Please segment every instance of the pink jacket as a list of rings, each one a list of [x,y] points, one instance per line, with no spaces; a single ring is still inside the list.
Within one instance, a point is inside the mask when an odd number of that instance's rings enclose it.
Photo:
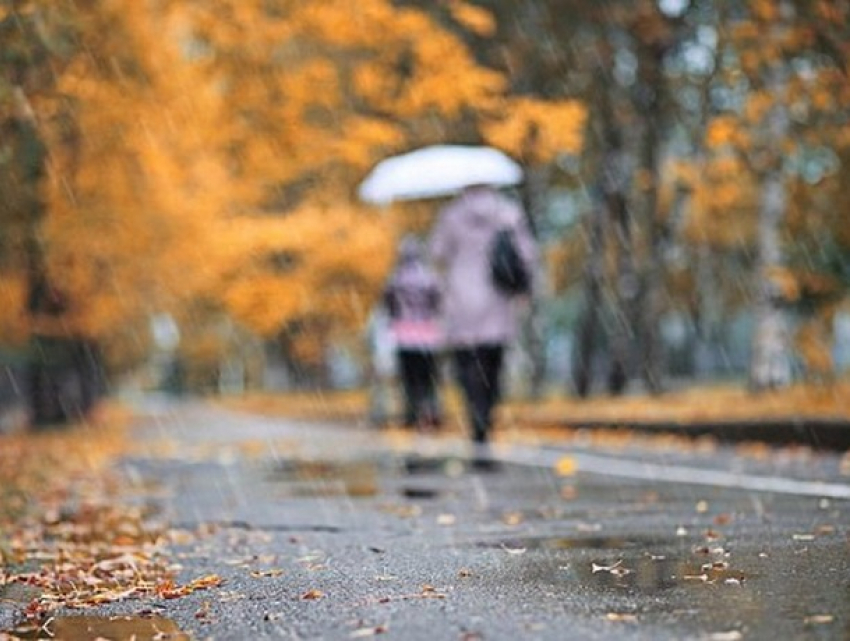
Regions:
[[[534,275],[536,271],[537,249],[521,207],[492,188],[477,186],[466,190],[441,210],[430,239],[429,248],[434,261],[444,269],[444,334],[447,347],[459,347],[483,344],[505,344],[517,335],[517,308],[524,301],[504,296],[494,288],[490,277],[489,248],[497,231],[505,227],[513,229],[520,253]]]
[[[397,346],[404,349],[431,350],[439,348],[442,341],[440,322],[441,294],[441,284],[437,274],[426,260],[424,254],[424,248],[412,237],[406,237],[400,246],[398,263],[385,289],[384,300],[392,320],[391,327]]]

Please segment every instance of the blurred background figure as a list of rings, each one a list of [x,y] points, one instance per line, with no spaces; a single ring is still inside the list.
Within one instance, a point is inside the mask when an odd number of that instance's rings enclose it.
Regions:
[[[446,345],[452,352],[458,382],[463,392],[473,442],[483,450],[489,441],[494,409],[499,400],[502,367],[506,345],[516,337],[518,328],[517,309],[523,297],[511,296],[498,289],[493,281],[490,257],[492,245],[499,231],[507,229],[512,233],[518,252],[531,274],[537,258],[537,249],[521,207],[492,187],[475,185],[467,188],[441,211],[430,241],[430,250],[435,261],[445,269],[445,318]]]
[[[405,235],[399,246],[396,266],[390,277],[384,293],[384,302],[390,317],[390,329],[396,349],[398,372],[403,391],[404,401],[403,421],[405,426],[432,430],[441,424],[441,409],[438,391],[439,377],[438,354],[442,341],[440,321],[441,307],[441,293],[439,277],[427,261],[420,241],[414,235]]]
[[[452,352],[458,382],[463,393],[473,441],[485,457],[493,420],[493,412],[499,400],[502,367],[506,345],[516,337],[518,329],[517,310],[524,296],[511,296],[498,289],[492,278],[491,248],[499,231],[507,229],[511,232],[520,256],[531,274],[537,257],[537,249],[523,211],[519,205],[490,186],[476,185],[467,188],[441,211],[430,240],[430,249],[435,262],[445,269],[444,325],[446,345]]]

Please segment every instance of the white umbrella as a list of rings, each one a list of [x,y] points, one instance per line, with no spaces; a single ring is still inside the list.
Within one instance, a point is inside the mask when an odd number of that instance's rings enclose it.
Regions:
[[[521,182],[523,175],[521,167],[501,151],[490,147],[453,145],[439,145],[422,148],[399,156],[390,157],[378,163],[358,188],[358,195],[362,201],[374,204],[386,204],[398,200],[411,200],[451,195],[468,186],[478,184],[501,186],[515,185]]]

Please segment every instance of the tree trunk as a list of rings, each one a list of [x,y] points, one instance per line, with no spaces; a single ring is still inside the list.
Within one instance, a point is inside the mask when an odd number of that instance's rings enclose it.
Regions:
[[[523,331],[522,347],[526,353],[529,366],[529,394],[532,399],[538,399],[542,396],[546,373],[546,359],[544,321],[542,313],[542,302],[547,274],[542,271],[539,275],[538,287],[534,288],[529,305],[529,315]],[[525,171],[525,179],[522,189],[522,200],[531,231],[539,242],[539,221],[543,214],[548,181],[548,173],[545,167],[530,164]]]
[[[660,117],[662,106],[663,77],[661,71],[662,58],[665,48],[657,46],[642,48],[641,62],[644,87],[642,106],[644,125],[641,159],[641,170],[647,181],[643,195],[643,226],[648,235],[648,250],[646,254],[637,313],[639,342],[639,372],[647,390],[654,395],[662,391],[663,350],[660,332],[660,323],[664,311],[667,294],[665,290],[665,278],[671,233],[669,226],[672,218],[672,211],[667,221],[662,220],[658,211],[658,186],[661,178],[658,163],[662,132]]]
[[[598,347],[601,295],[604,267],[604,210],[598,203],[591,214],[588,232],[588,258],[585,268],[583,280],[584,298],[584,308],[578,324],[577,339],[574,358],[573,375],[576,392],[582,399],[590,393],[593,377],[593,359]]]
[[[762,180],[762,195],[759,211],[756,265],[755,320],[750,368],[750,388],[757,391],[788,386],[792,381],[790,336],[786,314],[782,308],[783,294],[780,287],[772,278],[783,265],[784,254],[781,237],[781,230],[788,204],[783,167],[782,147],[788,138],[791,128],[790,119],[787,109],[786,62],[780,58],[772,63],[766,74],[765,89],[775,103],[767,114],[762,134],[765,139],[761,147],[756,149],[755,164]],[[780,15],[784,18],[767,37],[778,41],[786,35],[786,21],[793,19],[793,6],[786,1],[780,3]]]
[[[755,317],[750,374],[750,387],[756,391],[784,387],[791,383],[790,336],[785,312],[781,307],[782,293],[771,279],[772,272],[782,264],[782,253],[780,227],[786,208],[786,194],[781,168],[777,168],[766,176],[759,215],[757,255]]]
[[[717,269],[717,257],[707,243],[700,243],[697,249],[695,279],[694,321],[695,325],[694,364],[695,374],[698,379],[706,379],[717,375],[720,369],[718,334],[721,319],[723,302],[718,294]]]
[[[632,351],[635,335],[636,304],[639,296],[639,282],[635,267],[632,222],[624,191],[618,190],[607,194],[605,200],[614,234],[617,250],[617,266],[613,291],[613,309],[609,344],[610,360],[607,384],[609,393],[618,394],[623,392],[630,376]]]

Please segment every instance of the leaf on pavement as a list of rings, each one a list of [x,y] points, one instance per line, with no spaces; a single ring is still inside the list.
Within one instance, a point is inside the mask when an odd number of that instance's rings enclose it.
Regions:
[[[623,564],[622,558],[612,565],[603,565],[592,562],[591,565],[592,574],[595,574],[599,572],[610,572],[619,568]]]
[[[792,539],[796,541],[812,541],[816,538],[814,534],[804,533],[796,533],[792,535]]]
[[[637,616],[633,614],[628,613],[624,613],[608,612],[605,617],[608,621],[617,622],[633,622],[637,621]]]
[[[388,625],[379,625],[375,626],[365,627],[355,630],[350,634],[350,638],[365,638],[374,636],[388,632]]]
[[[456,524],[456,516],[453,514],[447,513],[443,513],[437,516],[437,524],[441,526],[450,526]]]
[[[257,578],[272,578],[280,576],[285,572],[281,569],[270,569],[268,570],[255,570],[250,573],[252,577]]]
[[[835,618],[833,615],[825,614],[821,614],[819,615],[814,615],[808,616],[804,618],[804,624],[828,624],[833,622]]]
[[[744,637],[742,633],[736,630],[731,630],[729,631],[717,632],[711,633],[708,637],[709,641],[741,641]]]
[[[504,524],[510,526],[516,526],[522,524],[525,518],[522,512],[518,511],[511,511],[503,513],[501,519]]]
[[[164,581],[157,586],[156,592],[161,598],[168,599],[174,599],[184,597],[197,591],[217,587],[223,584],[223,580],[218,575],[212,574],[194,580],[187,584],[181,586],[176,584],[171,580]]]
[[[506,552],[513,555],[519,555],[523,554],[527,551],[527,547],[519,547],[513,548],[506,545],[502,543],[501,548]]]
[[[574,458],[567,456],[559,458],[554,465],[554,471],[557,476],[565,477],[568,476],[574,476],[577,471],[577,464]]]

